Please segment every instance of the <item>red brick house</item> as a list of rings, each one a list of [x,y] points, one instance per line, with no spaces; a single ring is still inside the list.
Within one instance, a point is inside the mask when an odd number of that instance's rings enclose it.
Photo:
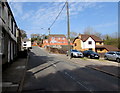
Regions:
[[[68,41],[65,35],[61,34],[53,34],[49,35],[49,38],[48,39],[44,39],[43,42],[42,48],[43,47],[49,46],[53,47],[60,48],[62,44],[63,45],[68,45]],[[70,43],[71,45],[73,44],[71,43]]]

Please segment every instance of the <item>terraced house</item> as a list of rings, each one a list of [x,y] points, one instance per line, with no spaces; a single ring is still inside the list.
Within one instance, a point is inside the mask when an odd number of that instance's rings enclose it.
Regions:
[[[79,36],[74,39],[73,44],[73,49],[80,50],[78,51],[92,50],[99,53],[105,53],[109,51],[118,51],[119,49],[113,46],[109,45],[104,45],[104,43],[102,39],[94,35],[92,35],[80,34]]]
[[[17,55],[17,37],[16,32],[19,31],[15,20],[11,10],[8,3],[6,2],[8,1],[3,0],[5,1],[0,1],[0,52],[2,59],[2,64],[6,64],[5,63],[13,61],[16,57]]]

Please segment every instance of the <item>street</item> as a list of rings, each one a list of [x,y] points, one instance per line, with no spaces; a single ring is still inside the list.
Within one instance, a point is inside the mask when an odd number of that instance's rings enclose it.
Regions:
[[[30,54],[29,52],[29,57],[27,67],[26,76],[25,76],[23,88],[22,93],[38,93],[41,91],[87,91],[91,93],[99,91],[117,91],[119,90],[118,83],[120,80],[116,77],[112,76],[102,72],[89,68],[85,65],[84,64],[88,64],[87,63],[85,60],[80,60],[81,64],[77,64],[69,60],[70,59],[60,57],[55,55],[56,54],[51,54],[46,51],[43,49],[36,46],[32,48]],[[71,59],[74,61],[77,59]],[[84,63],[81,61],[85,61],[84,62]]]

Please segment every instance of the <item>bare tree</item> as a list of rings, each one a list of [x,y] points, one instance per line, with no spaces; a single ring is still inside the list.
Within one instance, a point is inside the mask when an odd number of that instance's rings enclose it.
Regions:
[[[84,34],[92,35],[94,33],[94,29],[91,27],[87,27],[86,29],[85,27]]]
[[[96,30],[91,27],[87,27],[86,29],[85,27],[84,34],[85,34],[98,36],[98,37],[102,38],[102,34],[100,32],[94,31]]]
[[[70,32],[70,38],[74,38],[79,34],[77,32]]]
[[[22,34],[22,38],[25,39],[23,38],[27,38],[27,36],[26,31],[22,30],[20,30]]]

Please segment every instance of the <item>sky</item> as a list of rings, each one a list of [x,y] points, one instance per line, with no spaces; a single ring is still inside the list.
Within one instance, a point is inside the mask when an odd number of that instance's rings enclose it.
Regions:
[[[116,2],[69,2],[70,20],[70,31],[72,32],[83,33],[86,27],[91,27],[97,32],[99,32],[103,34],[113,34],[114,32],[118,32],[118,3]],[[58,14],[62,8],[64,4],[64,2],[9,2],[9,4],[10,6],[16,21],[19,28],[25,30],[28,35],[29,38],[31,34],[48,34],[48,30],[47,30],[53,22]],[[65,7],[55,23],[51,28],[50,34],[67,34],[67,20],[66,11],[66,7]]]

